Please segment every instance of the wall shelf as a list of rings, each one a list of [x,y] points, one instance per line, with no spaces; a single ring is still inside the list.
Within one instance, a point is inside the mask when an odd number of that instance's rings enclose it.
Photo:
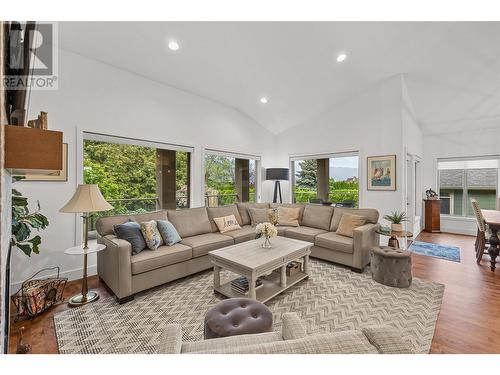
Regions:
[[[58,131],[43,130],[19,126],[5,125],[5,159],[4,168],[8,169],[12,174],[20,175],[29,174],[46,175],[63,169],[63,133]]]

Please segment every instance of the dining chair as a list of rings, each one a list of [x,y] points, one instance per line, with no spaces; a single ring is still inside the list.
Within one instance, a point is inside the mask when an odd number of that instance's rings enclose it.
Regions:
[[[487,253],[486,249],[486,245],[488,244],[486,223],[481,211],[478,201],[475,199],[470,199],[471,203],[474,213],[476,219],[477,227],[477,232],[475,244],[476,258],[476,262],[479,264],[484,254]]]

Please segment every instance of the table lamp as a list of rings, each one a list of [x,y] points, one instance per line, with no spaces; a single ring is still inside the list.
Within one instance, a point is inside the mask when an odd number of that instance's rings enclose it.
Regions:
[[[269,168],[267,169],[266,170],[266,180],[275,180],[275,183],[273,199],[273,203],[277,203],[278,191],[279,193],[280,203],[282,203],[282,199],[280,183],[281,180],[287,181],[289,178],[289,169],[287,168]]]
[[[113,207],[105,200],[100,191],[98,185],[94,184],[80,184],[73,196],[59,211],[65,213],[82,213],[84,228],[84,244],[64,251],[68,254],[84,254],[82,289],[81,294],[70,298],[69,302],[70,306],[79,306],[97,300],[100,296],[94,291],[88,291],[87,280],[87,254],[102,250],[103,245],[98,245],[89,247],[88,240],[88,231],[90,219],[93,212],[106,211],[111,210]]]

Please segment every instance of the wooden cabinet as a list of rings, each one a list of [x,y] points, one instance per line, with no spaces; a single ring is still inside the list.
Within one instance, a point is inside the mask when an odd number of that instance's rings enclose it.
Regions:
[[[440,232],[440,206],[441,200],[432,200],[428,199],[424,200],[425,204],[425,232]]]
[[[52,131],[19,126],[5,125],[5,158],[4,167],[9,170],[14,174],[46,174],[63,169],[63,133],[58,131]]]

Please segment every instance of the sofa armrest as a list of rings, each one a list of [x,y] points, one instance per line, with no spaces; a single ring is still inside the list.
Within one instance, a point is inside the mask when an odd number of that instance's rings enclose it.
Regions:
[[[306,336],[306,330],[298,315],[295,313],[284,313],[282,317],[282,336],[283,340],[290,340],[302,338]]]
[[[180,324],[170,324],[165,327],[163,332],[161,333],[159,341],[158,350],[158,354],[180,354],[182,346],[182,330]]]
[[[382,325],[378,326],[367,326],[360,329],[374,347],[375,346],[380,353],[391,354],[414,354],[414,349],[413,345],[402,337],[401,331],[393,327],[386,325]]]
[[[98,274],[112,290],[119,299],[132,295],[132,272],[131,261],[132,251],[131,244],[127,241],[120,239],[113,235],[107,235],[98,238],[99,243],[106,245],[106,249],[97,253],[97,266]]]
[[[376,232],[380,226],[379,224],[370,224],[372,223],[355,228],[353,232],[353,244],[354,248],[353,257],[353,266],[359,269],[363,269],[365,265],[369,264],[370,258],[370,252],[373,247],[379,245],[379,236]]]

